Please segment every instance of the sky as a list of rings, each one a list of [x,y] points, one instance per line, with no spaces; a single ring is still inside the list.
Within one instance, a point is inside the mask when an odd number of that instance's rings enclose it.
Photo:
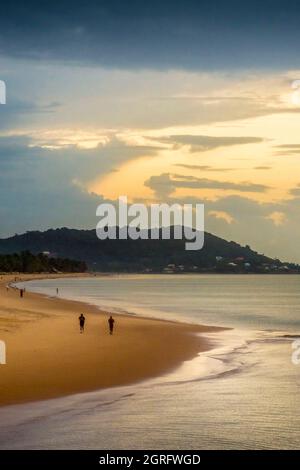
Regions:
[[[266,1],[237,2],[191,1],[142,1],[36,2],[30,0],[25,3],[18,1],[1,6],[0,27],[0,80],[6,81],[7,103],[0,106],[0,238],[27,231],[59,227],[92,228],[97,224],[96,208],[101,201],[116,201],[120,195],[127,195],[130,202],[205,203],[205,229],[219,236],[245,244],[262,253],[289,261],[300,262],[298,243],[300,232],[300,87],[296,81],[300,79],[300,2]]]

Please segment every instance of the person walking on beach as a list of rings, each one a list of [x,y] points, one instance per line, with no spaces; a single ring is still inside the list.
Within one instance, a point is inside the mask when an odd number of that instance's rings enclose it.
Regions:
[[[59,293],[59,289],[57,288],[56,288],[56,293],[57,297]]]
[[[85,318],[83,314],[82,313],[79,317],[80,333],[83,333],[84,332]]]
[[[110,335],[112,335],[113,334],[114,324],[115,321],[111,315],[108,320],[109,328]]]
[[[22,289],[20,289],[20,297],[23,298],[23,296],[24,290]]]

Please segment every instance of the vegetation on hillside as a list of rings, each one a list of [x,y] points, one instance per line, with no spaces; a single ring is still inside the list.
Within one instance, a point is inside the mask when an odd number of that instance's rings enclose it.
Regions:
[[[85,272],[87,268],[85,263],[81,261],[78,261],[66,258],[54,258],[42,253],[34,255],[28,251],[22,251],[24,252],[10,254],[0,255],[0,272],[15,272],[28,273],[61,272],[66,272],[70,273],[79,272]]]
[[[85,270],[85,263],[90,271],[125,272],[218,272],[231,273],[254,272],[258,273],[300,272],[300,266],[288,263],[284,264],[279,260],[270,258],[251,249],[248,245],[243,246],[233,241],[228,241],[206,232],[203,249],[196,251],[186,251],[185,246],[185,240],[171,238],[170,240],[154,239],[123,240],[117,239],[98,240],[95,230],[81,230],[63,228],[48,230],[44,232],[32,231],[5,239],[0,239],[0,253],[12,255],[2,259],[2,270],[20,270],[26,272],[63,271],[76,272]],[[39,253],[47,252],[51,256],[39,255]],[[10,254],[26,252],[28,254],[14,255]],[[69,260],[79,259],[83,264]]]

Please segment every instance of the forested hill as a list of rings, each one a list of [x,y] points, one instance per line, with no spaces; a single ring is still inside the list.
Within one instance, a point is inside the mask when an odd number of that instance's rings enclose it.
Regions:
[[[35,255],[45,252],[48,257],[73,259],[85,262],[90,270],[101,271],[158,272],[170,270],[177,271],[216,271],[220,272],[251,271],[257,272],[283,269],[283,265],[279,260],[275,260],[254,251],[248,246],[242,246],[232,241],[227,241],[209,233],[205,233],[205,240],[203,249],[196,251],[185,251],[185,240],[150,240],[117,240],[99,240],[96,235],[95,230],[81,230],[62,228],[48,230],[43,232],[33,231],[5,239],[0,239],[0,253],[4,254],[19,253],[23,251],[29,251]],[[285,269],[296,269],[295,265],[286,265]]]

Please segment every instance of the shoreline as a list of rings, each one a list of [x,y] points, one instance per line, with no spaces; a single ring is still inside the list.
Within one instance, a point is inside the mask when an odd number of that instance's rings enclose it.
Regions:
[[[165,374],[179,367],[182,363],[195,357],[201,352],[211,349],[214,345],[203,334],[210,332],[224,331],[226,328],[196,325],[113,313],[116,328],[112,336],[108,335],[107,320],[110,312],[86,303],[27,292],[20,298],[18,289],[11,287],[7,291],[6,286],[15,282],[23,282],[34,279],[89,277],[89,274],[65,274],[41,275],[23,274],[15,281],[15,275],[2,275],[0,282],[0,339],[6,343],[6,364],[0,364],[0,406],[43,400],[119,386],[133,384]],[[86,326],[84,334],[79,334],[78,315],[83,312],[86,317]]]

